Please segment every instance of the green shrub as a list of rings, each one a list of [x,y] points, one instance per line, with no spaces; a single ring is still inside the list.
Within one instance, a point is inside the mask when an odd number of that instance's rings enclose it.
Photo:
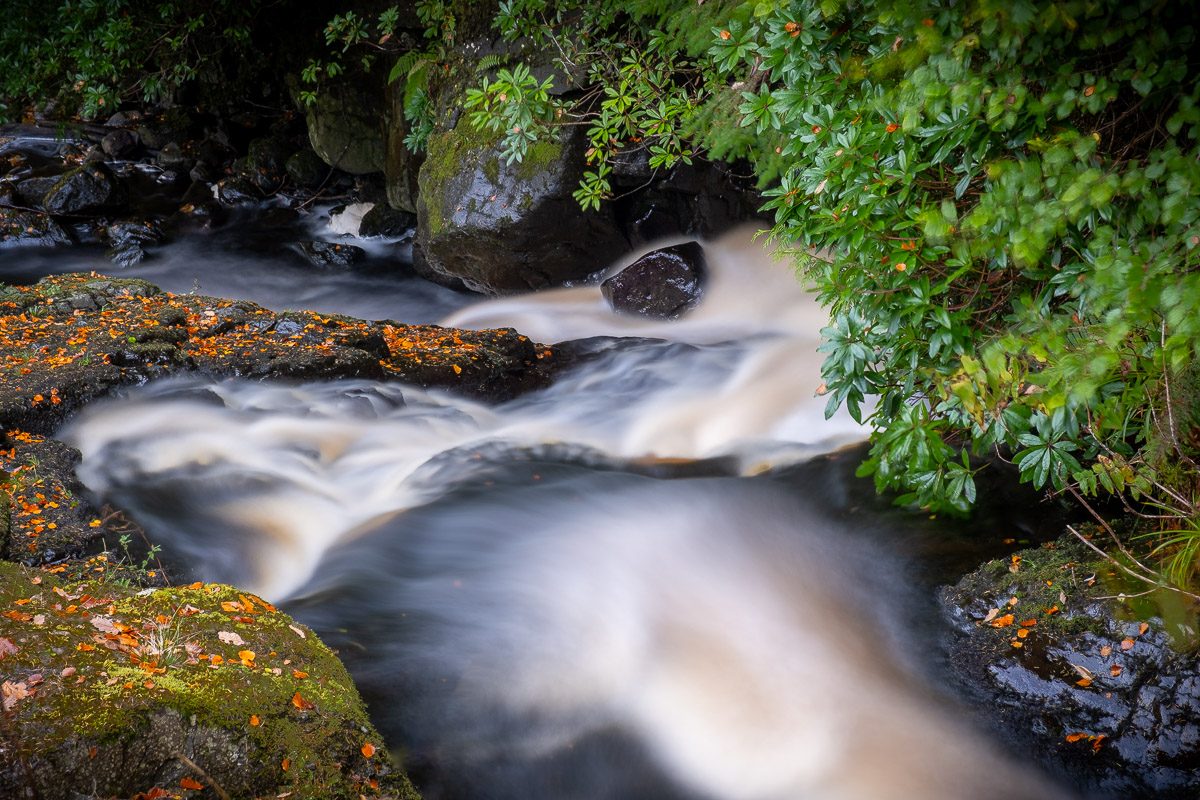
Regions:
[[[975,498],[972,453],[1012,460],[1033,486],[1080,496],[1110,493],[1162,502],[1171,516],[1196,518],[1200,471],[1185,443],[1197,441],[1195,409],[1172,386],[1194,373],[1200,347],[1200,117],[1195,4],[1133,0],[1017,0],[710,3],[613,1],[593,4],[506,0],[496,21],[505,35],[554,42],[563,71],[590,76],[585,94],[566,109],[568,121],[588,121],[596,170],[585,179],[577,196],[586,207],[610,194],[603,168],[615,154],[645,147],[662,169],[691,156],[752,159],[775,219],[770,238],[793,247],[831,314],[823,373],[830,414],[842,405],[874,425],[872,456],[864,467],[881,488],[904,489],[903,502],[962,508]],[[830,261],[802,256],[816,249],[834,253]]]
[[[261,0],[61,0],[54,2],[21,2],[7,13],[0,31],[0,122],[21,117],[27,106],[57,97],[65,101],[67,110],[89,117],[111,113],[122,99],[165,100],[185,82],[222,67],[222,60],[248,49],[255,16],[263,4]]]

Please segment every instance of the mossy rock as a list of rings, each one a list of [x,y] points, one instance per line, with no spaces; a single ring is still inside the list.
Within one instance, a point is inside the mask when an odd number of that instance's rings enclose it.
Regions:
[[[414,259],[416,269],[432,281],[490,294],[506,294],[540,289],[583,277],[605,267],[630,246],[608,207],[584,212],[573,196],[586,163],[583,154],[585,138],[580,128],[563,128],[555,141],[535,143],[520,162],[507,163],[492,135],[478,131],[463,117],[453,129],[431,135],[425,160],[420,169]]]
[[[1200,686],[1196,665],[1200,616],[1194,603],[1179,593],[1132,579],[1120,566],[1068,534],[1056,541],[987,563],[942,592],[943,609],[958,633],[950,643],[949,656],[955,677],[986,711],[987,722],[1019,748],[1097,796],[1160,798],[1195,797],[1200,790]],[[1102,545],[1111,541],[1108,533],[1094,526],[1081,526],[1080,534]],[[1135,531],[1116,530],[1126,543],[1142,542]]]
[[[393,768],[343,665],[312,633],[259,598],[220,584],[138,591],[110,583],[61,584],[51,572],[0,562],[0,606],[5,610],[0,630],[0,665],[11,757],[0,764],[0,786],[10,787],[12,797],[38,796],[47,800],[71,800],[80,791],[103,797],[127,797],[159,787],[178,797],[215,785],[235,799],[289,794],[294,798],[357,798],[362,794],[401,798],[419,797],[402,773]]]

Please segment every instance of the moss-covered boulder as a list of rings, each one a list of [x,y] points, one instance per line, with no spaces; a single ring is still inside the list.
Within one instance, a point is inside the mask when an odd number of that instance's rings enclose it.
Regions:
[[[944,608],[957,633],[949,647],[954,673],[999,733],[1098,796],[1154,798],[1196,797],[1200,789],[1200,686],[1197,653],[1200,613],[1188,597],[1132,579],[1116,564],[1069,535],[1053,543],[986,564],[941,594]],[[1084,528],[1080,532],[1106,546],[1112,542],[1102,530]]]
[[[0,562],[0,674],[5,715],[5,758],[0,759],[0,786],[6,787],[5,796],[71,800],[78,795],[113,797],[221,794],[231,797],[356,798],[363,795],[418,798],[403,774],[393,769],[344,667],[314,634],[261,599],[215,583],[143,592],[106,582],[61,584],[53,573]]]
[[[453,129],[431,135],[426,158],[420,169],[414,261],[419,272],[435,282],[495,295],[536,290],[583,277],[608,265],[630,246],[607,206],[584,213],[573,196],[585,166],[583,132],[577,128],[564,128],[556,142],[533,144],[522,162],[507,163],[496,144],[471,126],[463,117]]]
[[[382,88],[366,78],[348,79],[324,83],[312,104],[297,103],[305,112],[310,144],[315,152],[327,164],[351,174],[366,174],[384,171],[385,165],[385,134],[388,109],[384,105]]]

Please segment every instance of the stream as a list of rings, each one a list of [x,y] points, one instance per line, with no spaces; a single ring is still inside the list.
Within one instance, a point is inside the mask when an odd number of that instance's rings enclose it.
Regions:
[[[892,506],[854,473],[866,431],[843,412],[825,420],[817,347],[825,316],[785,263],[775,263],[745,229],[705,244],[711,276],[701,307],[677,322],[616,317],[593,285],[486,301],[431,285],[410,274],[404,243],[373,243],[364,269],[328,273],[308,267],[281,241],[302,236],[329,238],[324,211],[278,221],[260,209],[153,249],[147,261],[121,271],[90,248],[6,250],[0,279],[19,282],[55,272],[86,270],[147,279],[169,290],[250,299],[265,305],[472,328],[511,326],[541,343],[571,341],[575,365],[550,387],[497,406],[403,385],[362,381],[293,385],[187,379],[146,385],[84,410],[60,435],[84,454],[78,474],[97,498],[126,510],[190,579],[229,582],[261,594],[316,630],[344,659],[385,737],[428,799],[911,800],[1065,797],[1052,778],[1012,759],[946,691],[934,588],[1020,541],[1056,536],[1053,522],[1000,481],[971,520],[946,520]]]

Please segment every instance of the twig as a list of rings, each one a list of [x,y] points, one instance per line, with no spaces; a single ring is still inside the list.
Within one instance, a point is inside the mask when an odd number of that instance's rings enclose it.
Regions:
[[[1107,596],[1095,596],[1090,599],[1130,599],[1148,595],[1162,590],[1163,587],[1159,586],[1155,586],[1154,588],[1135,594],[1129,594],[1121,593],[1117,595]]]
[[[1119,550],[1136,565],[1150,575],[1159,575],[1156,571],[1143,564],[1129,552],[1108,522],[1089,504],[1074,486],[1068,484],[1067,488],[1075,499],[1083,506],[1109,535]]]
[[[1070,525],[1066,529],[1075,536],[1088,547],[1119,568],[1133,577],[1143,582],[1155,585],[1156,589],[1168,589],[1200,601],[1200,595],[1197,595],[1165,582],[1160,582],[1162,578],[1151,570],[1147,570],[1153,578],[1139,574],[1117,560],[1110,554],[1105,552],[1088,540]]]
[[[171,755],[183,762],[194,771],[224,800],[232,800],[229,796],[216,781],[201,768],[186,756],[180,752],[176,752]]]

